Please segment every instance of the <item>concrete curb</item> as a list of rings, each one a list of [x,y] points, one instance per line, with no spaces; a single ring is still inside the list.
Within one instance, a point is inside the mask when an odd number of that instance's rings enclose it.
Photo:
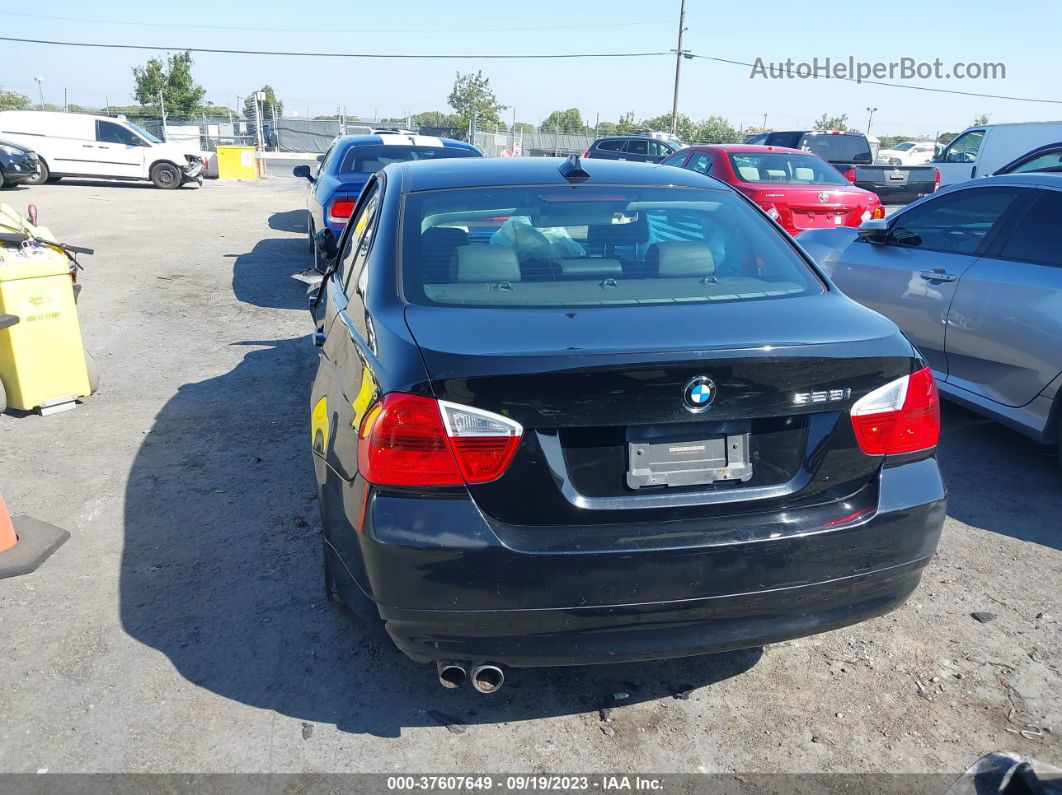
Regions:
[[[14,516],[12,519],[18,540],[15,546],[0,555],[0,579],[21,575],[33,572],[49,557],[70,538],[70,534],[65,530],[27,516]]]

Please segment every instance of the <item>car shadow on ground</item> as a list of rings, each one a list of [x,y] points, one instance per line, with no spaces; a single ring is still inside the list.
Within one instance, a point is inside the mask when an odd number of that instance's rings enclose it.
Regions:
[[[938,457],[949,492],[948,515],[970,526],[1062,550],[1062,473],[1055,450],[1032,440],[995,422],[944,399],[942,405],[942,434]]]
[[[233,292],[239,301],[263,308],[306,310],[307,325],[310,317],[307,308],[306,285],[291,278],[292,274],[302,271],[312,263],[312,256],[307,252],[305,242],[294,238],[269,238],[258,241],[250,252],[239,254],[227,254],[226,258],[234,258],[232,285]],[[305,385],[309,381],[297,383]]]
[[[269,228],[274,230],[287,232],[306,233],[307,229],[307,212],[304,208],[282,212],[278,212],[274,213],[269,217],[268,222]]]

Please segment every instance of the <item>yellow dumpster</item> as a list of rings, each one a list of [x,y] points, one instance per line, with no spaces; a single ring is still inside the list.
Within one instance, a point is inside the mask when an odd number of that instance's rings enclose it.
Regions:
[[[254,147],[244,146],[217,146],[218,180],[253,181],[257,179],[256,152]]]
[[[21,410],[41,409],[42,413],[73,407],[75,398],[89,395],[91,391],[87,362],[81,335],[68,258],[60,249],[42,244],[24,245],[0,242],[0,316],[15,316],[19,321],[0,324],[0,403]],[[0,233],[16,232],[52,239],[48,231],[28,224],[6,205],[0,204]]]

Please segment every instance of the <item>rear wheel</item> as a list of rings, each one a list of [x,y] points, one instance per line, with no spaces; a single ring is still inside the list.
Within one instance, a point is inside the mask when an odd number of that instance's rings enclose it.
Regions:
[[[37,174],[26,181],[26,184],[35,185],[41,185],[48,181],[51,177],[50,171],[46,163],[43,159],[39,159],[39,169]]]
[[[173,189],[179,187],[181,183],[181,176],[177,167],[170,163],[159,163],[152,167],[150,174],[150,178],[156,188],[165,189]]]
[[[4,173],[2,169],[0,169],[0,189],[4,188],[5,184],[5,178]]]

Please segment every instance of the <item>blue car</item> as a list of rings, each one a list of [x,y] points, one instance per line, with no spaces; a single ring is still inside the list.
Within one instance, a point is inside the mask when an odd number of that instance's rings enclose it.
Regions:
[[[317,230],[331,229],[337,239],[353,212],[358,195],[371,176],[388,164],[407,161],[463,157],[482,157],[482,153],[472,145],[456,140],[427,136],[398,134],[338,136],[321,159],[315,176],[308,165],[297,166],[292,170],[295,176],[307,179],[307,229],[309,249],[315,253],[315,265],[321,260],[315,242]]]

